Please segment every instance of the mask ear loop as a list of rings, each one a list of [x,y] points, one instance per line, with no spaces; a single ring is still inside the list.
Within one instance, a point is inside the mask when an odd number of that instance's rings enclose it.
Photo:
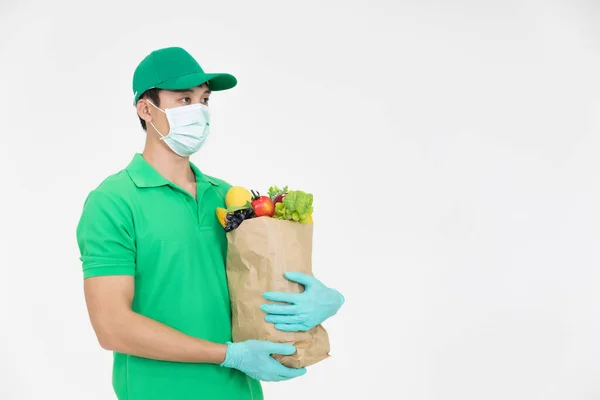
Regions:
[[[150,122],[151,125],[155,130],[161,137],[159,140],[163,140],[167,137],[165,136],[156,128],[152,122]]]
[[[150,120],[150,122],[151,126],[154,128],[157,133],[161,136],[160,140],[164,140],[166,138],[154,125]],[[146,99],[146,101],[157,109],[166,114],[166,112],[155,105],[150,101]]]
[[[147,102],[162,112],[166,114],[166,112],[160,108],[153,104],[153,102],[150,102],[152,101],[146,99]]]

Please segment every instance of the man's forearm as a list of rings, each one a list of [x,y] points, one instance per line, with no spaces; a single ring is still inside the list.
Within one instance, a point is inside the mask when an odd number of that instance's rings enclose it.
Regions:
[[[121,353],[146,358],[167,361],[197,363],[220,363],[224,361],[227,348],[225,344],[219,344],[195,338],[178,331],[161,323],[131,311],[127,311],[113,316],[111,320],[111,328],[106,330],[102,343],[104,348]]]

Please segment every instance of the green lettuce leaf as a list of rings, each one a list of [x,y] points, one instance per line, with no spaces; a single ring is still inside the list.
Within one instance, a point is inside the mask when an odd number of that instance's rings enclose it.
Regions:
[[[292,217],[296,212],[296,218],[302,219],[304,218],[313,211],[313,195],[302,191],[297,190],[295,191],[289,191],[287,195],[283,198],[283,206],[285,207],[286,211],[292,214]]]
[[[308,194],[302,191],[297,191],[296,193],[295,210],[298,214],[299,215],[305,215],[308,211],[310,207],[310,198]]]
[[[296,203],[296,198],[297,196],[296,191],[289,191],[283,199],[283,203],[285,208],[291,212],[295,211]]]

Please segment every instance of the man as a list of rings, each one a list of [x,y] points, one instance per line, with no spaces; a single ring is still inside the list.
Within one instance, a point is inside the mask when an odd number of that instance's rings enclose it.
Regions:
[[[211,92],[232,89],[237,83],[236,77],[226,73],[206,74],[193,57],[182,48],[172,47],[152,51],[136,68],[133,78],[134,104],[147,137],[143,153],[136,153],[126,168],[108,177],[88,194],[77,229],[77,237],[82,263],[85,297],[92,326],[102,347],[114,352],[113,387],[118,400],[173,400],[200,399],[239,400],[263,398],[260,381],[281,381],[304,375],[305,369],[289,369],[276,361],[271,354],[294,354],[295,348],[290,345],[253,340],[231,344],[231,310],[225,271],[226,245],[225,233],[215,216],[215,208],[224,206],[224,196],[231,185],[220,179],[204,174],[188,158],[201,149],[210,132],[209,99]],[[264,297],[284,304],[264,304],[265,319],[284,332],[310,329],[336,313],[344,302],[343,296],[311,276],[292,274],[287,277],[303,284],[307,287],[302,294],[268,293]]]

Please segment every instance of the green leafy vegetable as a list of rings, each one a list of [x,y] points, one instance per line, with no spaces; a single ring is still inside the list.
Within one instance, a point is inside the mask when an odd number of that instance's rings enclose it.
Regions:
[[[313,211],[313,195],[299,190],[288,191],[282,203],[277,203],[275,209],[275,216],[277,219],[297,221],[304,223]]]
[[[229,212],[234,212],[240,210],[251,209],[253,208],[251,202],[249,202],[247,201],[243,206],[235,207],[230,207],[226,209],[228,213]]]

